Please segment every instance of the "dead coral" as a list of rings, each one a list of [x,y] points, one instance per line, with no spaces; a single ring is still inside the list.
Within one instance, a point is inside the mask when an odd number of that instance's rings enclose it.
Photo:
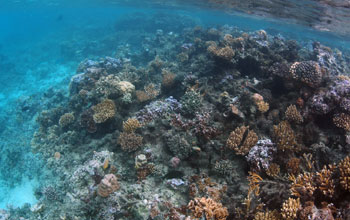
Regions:
[[[333,122],[336,126],[345,130],[346,131],[350,131],[350,116],[349,114],[341,113],[336,115],[333,118]]]
[[[282,217],[287,220],[292,220],[297,218],[297,213],[300,208],[301,208],[300,204],[300,200],[299,198],[297,199],[289,198],[288,200],[283,203],[281,211]]]
[[[136,151],[142,144],[143,137],[134,133],[122,132],[119,136],[118,140],[118,144],[120,144],[122,149],[129,152]]]
[[[277,144],[278,148],[282,151],[290,150],[291,151],[300,151],[299,146],[296,140],[295,134],[290,125],[287,121],[283,121],[278,124],[279,125],[274,125],[274,131],[275,141]]]
[[[240,126],[242,127],[238,127],[233,131],[231,132],[227,140],[226,146],[230,149],[235,150],[236,153],[240,155],[246,155],[253,146],[257,143],[258,139],[258,137],[254,131],[250,130],[249,131],[249,126]],[[246,131],[247,133],[246,137],[245,135]]]
[[[127,121],[123,122],[123,131],[128,133],[132,133],[133,132],[138,128],[142,127],[141,123],[135,118],[129,118]]]
[[[120,188],[120,186],[118,182],[117,177],[113,174],[107,174],[107,176],[106,174],[100,183],[99,183],[97,192],[99,196],[103,197],[107,197],[112,193],[116,191]]]
[[[294,122],[298,124],[302,123],[303,122],[303,118],[299,111],[297,109],[295,105],[291,105],[288,107],[287,108],[285,112],[285,115],[286,119],[290,122]]]
[[[201,218],[205,217],[205,219],[210,220],[225,220],[228,216],[228,212],[226,207],[225,207],[220,203],[216,202],[210,198],[206,198],[202,197],[203,198],[194,198],[196,199],[190,201],[188,205],[188,209],[191,210],[193,217],[197,218]]]
[[[338,164],[338,168],[340,172],[340,183],[343,188],[348,191],[350,191],[350,157],[348,156],[347,156]]]
[[[109,99],[107,99],[102,102],[92,107],[92,109],[94,112],[93,117],[93,121],[94,119],[95,123],[102,123],[108,120],[109,119],[114,117],[116,109],[115,105],[113,101]]]

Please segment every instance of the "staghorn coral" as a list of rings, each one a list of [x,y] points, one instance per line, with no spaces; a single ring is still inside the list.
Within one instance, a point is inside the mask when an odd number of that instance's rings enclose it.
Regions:
[[[202,197],[203,198],[195,198],[189,202],[188,206],[187,206],[189,210],[191,210],[193,217],[197,218],[201,218],[205,217],[205,219],[210,220],[225,220],[228,216],[228,212],[226,207],[225,207],[220,203],[216,202],[210,198],[206,198]]]
[[[279,125],[274,125],[273,129],[274,133],[275,141],[277,145],[279,150],[284,151],[288,150],[293,151],[300,151],[298,143],[296,142],[296,138],[294,132],[291,127],[289,123],[287,121],[283,121],[278,124]]]
[[[122,149],[125,151],[129,152],[136,151],[142,144],[143,137],[134,133],[122,132],[119,136],[118,140],[118,144],[120,144]]]
[[[113,101],[114,100],[107,99],[102,102],[92,107],[93,112],[94,110],[93,119],[95,123],[102,123],[114,117],[116,109],[115,105]]]
[[[118,182],[117,177],[113,174],[108,174],[104,176],[104,177],[101,181],[98,186],[97,193],[99,196],[103,197],[107,197],[112,193],[116,191],[120,188],[120,186]]]
[[[282,217],[286,220],[292,220],[297,218],[297,213],[298,211],[301,207],[300,203],[300,199],[298,197],[297,199],[289,198],[288,200],[284,202],[282,206],[281,213]]]
[[[142,127],[141,123],[135,118],[131,118],[127,119],[127,121],[123,122],[123,131],[128,133],[132,133],[133,132],[138,128]]]
[[[322,81],[323,75],[321,68],[317,62],[311,61],[303,61],[301,62],[296,62],[292,64],[289,71],[293,79],[300,81],[310,86],[311,87],[316,87],[320,85]]]
[[[299,111],[297,109],[295,105],[291,105],[288,107],[287,108],[285,112],[285,115],[286,119],[290,122],[294,122],[298,124],[302,123],[303,122],[303,118]]]
[[[336,126],[345,130],[346,131],[350,131],[350,115],[345,113],[341,113],[336,115],[333,117],[333,122]]]
[[[346,156],[338,165],[338,168],[340,172],[340,183],[343,188],[348,191],[350,191],[350,156]]]
[[[250,130],[249,131],[249,126],[240,126],[242,127],[238,127],[233,131],[231,132],[227,140],[226,145],[229,149],[235,150],[236,153],[240,155],[247,155],[250,150],[258,141],[258,137],[254,131]],[[244,136],[246,132],[247,132],[247,136]]]
[[[74,113],[65,113],[65,114],[61,116],[59,120],[59,124],[62,128],[66,127],[74,122],[75,118],[73,114]]]
[[[331,197],[334,195],[335,190],[335,186],[333,178],[333,173],[335,169],[335,166],[329,164],[328,169],[325,165],[321,171],[316,173],[316,181],[318,185],[319,190],[326,196]]]

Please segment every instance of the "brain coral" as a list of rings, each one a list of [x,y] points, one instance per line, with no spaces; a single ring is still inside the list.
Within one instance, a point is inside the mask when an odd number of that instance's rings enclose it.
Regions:
[[[107,99],[102,102],[92,107],[92,109],[94,112],[93,117],[93,121],[94,119],[95,123],[102,123],[108,120],[109,119],[114,117],[116,108],[114,103],[112,100],[108,99]]]

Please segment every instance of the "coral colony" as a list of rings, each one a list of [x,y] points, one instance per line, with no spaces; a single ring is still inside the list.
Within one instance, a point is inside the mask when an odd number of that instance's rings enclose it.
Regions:
[[[82,61],[69,84],[69,95],[54,103],[37,117],[38,128],[32,140],[32,151],[43,156],[49,169],[54,173],[55,181],[43,181],[36,191],[37,203],[25,212],[21,209],[14,209],[0,215],[12,219],[102,219],[106,220],[121,219],[217,220],[236,219],[334,220],[349,219],[350,213],[350,74],[350,56],[315,42],[311,49],[307,49],[295,41],[272,36],[262,30],[248,33],[226,26],[208,29],[197,26],[170,34],[160,30],[146,43],[145,53],[151,48],[158,52],[150,59],[134,56],[128,60],[120,55]]]

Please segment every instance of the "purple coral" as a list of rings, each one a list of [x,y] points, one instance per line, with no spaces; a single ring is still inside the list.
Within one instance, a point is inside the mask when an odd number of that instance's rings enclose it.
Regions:
[[[270,163],[273,159],[273,155],[277,150],[276,145],[269,139],[261,139],[263,140],[259,140],[255,146],[251,148],[251,149],[246,157],[246,158],[249,164],[250,163],[252,168],[258,171],[261,171],[262,169],[267,170],[270,165]]]

